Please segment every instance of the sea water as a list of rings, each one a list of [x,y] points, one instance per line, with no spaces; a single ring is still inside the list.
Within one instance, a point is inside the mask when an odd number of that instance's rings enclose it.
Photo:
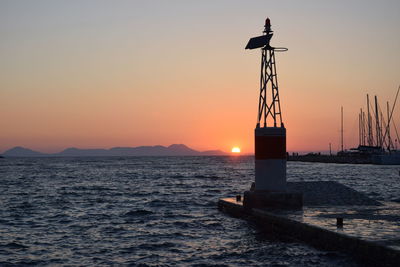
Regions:
[[[337,252],[319,250],[287,237],[264,233],[250,222],[229,216],[217,210],[218,198],[234,196],[248,190],[254,178],[254,157],[222,157],[135,157],[83,158],[10,158],[0,159],[0,266],[15,265],[36,265],[101,266],[105,265],[156,266],[329,266],[358,266],[357,262],[350,256]],[[399,201],[400,193],[399,166],[389,166],[309,163],[288,162],[288,181],[334,180],[360,191],[377,200],[388,201]]]

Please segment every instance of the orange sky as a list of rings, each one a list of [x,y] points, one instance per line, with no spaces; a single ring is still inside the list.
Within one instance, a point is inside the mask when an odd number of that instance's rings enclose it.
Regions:
[[[18,3],[14,1],[2,1],[0,5],[0,117],[0,153],[15,146],[22,146],[46,152],[56,152],[68,147],[95,148],[183,143],[197,150],[220,149],[229,152],[233,146],[240,146],[243,153],[253,153],[253,134],[258,106],[260,52],[244,50],[247,40],[262,33],[265,17],[270,16],[275,35],[271,41],[272,45],[289,47],[289,52],[276,54],[281,103],[289,151],[316,151],[327,150],[330,141],[334,150],[339,149],[340,127],[340,105],[345,109],[345,144],[347,148],[357,145],[358,109],[365,106],[365,93],[378,94],[382,107],[388,99],[392,104],[400,78],[400,15],[400,2],[387,0],[383,6],[376,2],[360,1],[325,3],[318,1],[285,1],[281,3],[265,1],[255,1],[250,4],[245,1],[150,1],[123,1],[116,3],[105,1],[66,2],[40,1]],[[394,120],[399,121],[400,113],[397,108]]]

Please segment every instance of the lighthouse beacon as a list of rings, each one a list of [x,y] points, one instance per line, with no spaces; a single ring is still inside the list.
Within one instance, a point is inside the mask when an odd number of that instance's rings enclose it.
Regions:
[[[271,47],[270,42],[273,35],[269,18],[266,18],[263,35],[256,37],[250,39],[245,49],[254,49],[261,48],[261,61],[260,90],[258,106],[257,124],[255,130],[255,184],[250,191],[246,191],[244,197],[244,205],[251,206],[295,207],[302,206],[302,195],[297,193],[292,193],[287,191],[286,178],[286,129],[282,120],[282,117],[276,68],[275,52],[283,52],[288,50],[285,48]]]

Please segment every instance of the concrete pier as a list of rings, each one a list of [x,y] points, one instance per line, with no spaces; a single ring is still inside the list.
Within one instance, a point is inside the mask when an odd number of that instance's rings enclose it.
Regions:
[[[338,250],[348,253],[368,264],[378,266],[398,266],[400,259],[400,204],[375,201],[360,193],[350,188],[335,182],[299,182],[295,183],[288,183],[288,187],[302,192],[304,196],[304,207],[300,210],[277,209],[267,208],[245,208],[242,201],[236,198],[228,198],[220,199],[218,203],[219,209],[231,215],[248,219],[253,221],[266,230],[288,235],[317,247],[332,250]]]

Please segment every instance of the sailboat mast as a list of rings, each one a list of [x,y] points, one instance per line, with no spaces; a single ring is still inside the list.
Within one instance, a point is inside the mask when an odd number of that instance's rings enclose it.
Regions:
[[[359,146],[363,145],[362,144],[363,129],[362,124],[362,109],[360,109],[359,118]]]
[[[384,121],[384,117],[382,111],[379,112],[380,116],[380,135],[381,149],[384,150],[384,145],[385,145],[384,143],[385,141],[383,137]]]
[[[377,96],[375,94],[375,114],[376,130],[376,145],[379,147],[381,147],[380,133],[380,129],[379,116],[377,100]]]
[[[362,145],[365,146],[366,144],[366,137],[365,122],[366,122],[365,117],[365,113],[362,109],[362,114],[361,112],[362,118]]]
[[[389,133],[390,131],[390,123],[392,119],[392,117],[394,110],[395,107],[397,102],[398,95],[400,91],[400,86],[399,84],[398,91],[397,89],[395,100],[391,110],[390,115],[388,119],[388,124],[389,126],[386,132],[385,133],[385,137],[386,135],[387,134],[391,134]],[[397,151],[397,139],[399,139],[398,137],[396,140],[395,138],[395,142],[394,146]],[[397,131],[395,127],[396,133],[397,136]]]
[[[389,106],[389,102],[387,100],[387,116],[388,120],[387,125],[386,132],[388,136],[388,144],[387,148],[389,152],[391,149],[392,142],[390,134],[390,114],[389,110],[390,110]]]
[[[341,106],[341,151],[344,151],[343,146],[343,106]]]
[[[368,131],[368,144],[369,146],[373,146],[373,141],[372,130],[371,119],[369,107],[369,96],[367,93],[367,115]]]
[[[365,147],[366,143],[366,120],[365,113],[363,110],[362,114],[363,124],[363,144]]]

